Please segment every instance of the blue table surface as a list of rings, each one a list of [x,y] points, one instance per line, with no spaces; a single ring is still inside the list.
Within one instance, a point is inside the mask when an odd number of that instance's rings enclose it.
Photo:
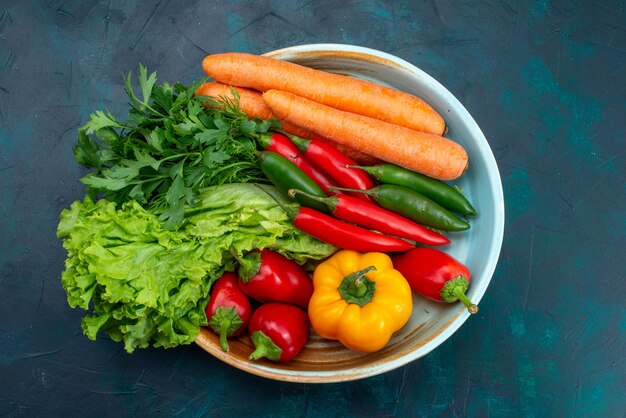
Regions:
[[[624,416],[626,385],[626,313],[624,137],[626,130],[626,4],[622,1],[367,1],[113,1],[0,1],[0,416],[9,416],[313,416],[418,416],[607,417]],[[506,203],[506,229],[500,261],[479,313],[439,348],[421,359],[392,372],[354,382],[323,385],[289,384],[253,376],[218,361],[194,345],[169,350],[145,349],[126,356],[120,345],[105,338],[90,342],[79,329],[83,311],[69,309],[60,280],[66,254],[55,234],[59,212],[85,193],[78,179],[84,172],[72,159],[77,130],[94,110],[105,108],[120,116],[126,107],[120,75],[142,63],[159,72],[160,79],[190,81],[202,76],[200,61],[206,54],[228,51],[260,53],[291,45],[321,42],[356,44],[388,52],[413,63],[440,81],[466,106],[488,138],[500,167]]]

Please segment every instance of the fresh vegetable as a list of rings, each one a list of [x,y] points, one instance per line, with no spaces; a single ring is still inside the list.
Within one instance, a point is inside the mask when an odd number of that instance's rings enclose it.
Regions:
[[[269,119],[276,117],[265,103],[260,92],[242,87],[237,88],[216,82],[208,82],[202,84],[196,91],[196,95],[210,96],[215,101],[237,102],[242,111],[250,118]],[[370,156],[331,141],[299,127],[282,120],[281,130],[289,134],[303,138],[316,139],[328,142],[342,153],[363,164],[375,164],[381,161]]]
[[[476,215],[476,211],[471,204],[463,195],[459,190],[439,180],[434,179],[404,168],[390,164],[381,164],[373,166],[350,166],[350,168],[361,169],[373,176],[376,180],[382,183],[403,186],[412,189],[437,203],[443,207],[449,210],[467,215]]]
[[[325,198],[318,198],[314,196],[308,195],[308,199],[313,199],[323,203],[328,207],[332,215],[340,219],[368,228],[384,233],[414,240],[421,243],[429,245],[445,245],[451,243],[446,237],[436,232],[422,226],[406,218],[372,203],[346,195],[342,195]],[[289,195],[295,195],[305,193],[298,190],[290,190]]]
[[[261,306],[255,310],[251,318],[249,328],[255,349],[250,355],[250,359],[257,360],[263,357],[273,361],[286,362],[298,355],[308,340],[310,323],[306,312],[296,306],[278,303],[268,303]]]
[[[364,193],[373,197],[375,201],[383,207],[421,224],[445,231],[459,231],[468,229],[470,227],[468,223],[460,219],[441,206],[424,196],[410,189],[400,186],[383,184],[365,191],[354,189],[339,188],[339,190]]]
[[[369,251],[392,252],[398,252],[407,251],[415,246],[399,238],[388,236],[345,222],[339,220],[310,208],[306,207],[301,207],[295,216],[293,223],[297,228],[322,241],[326,242],[343,249],[365,252]]]
[[[207,75],[224,84],[252,88],[263,92],[274,89],[291,93],[345,111],[374,118],[420,131],[442,134],[445,128],[445,121],[432,107],[422,100],[412,95],[374,83],[342,75],[334,74],[267,57],[241,53],[225,53],[207,56],[203,61],[202,66]]]
[[[236,275],[230,271],[222,275],[213,285],[208,305],[205,310],[209,326],[212,330],[220,336],[220,346],[224,352],[228,352],[229,348],[227,338],[240,335],[246,330],[252,311],[250,303],[247,297],[238,287]]]
[[[321,264],[314,271],[313,280],[315,289],[308,308],[309,318],[316,333],[325,338],[338,340],[347,347],[353,350],[365,352],[373,352],[382,349],[387,343],[393,333],[401,328],[408,320],[412,311],[412,299],[411,288],[400,272],[394,269],[391,259],[384,253],[370,253],[362,254],[351,251],[340,251]]]
[[[228,103],[238,102],[240,109],[250,118],[256,118],[264,120],[268,119],[275,118],[271,110],[264,102],[260,93],[250,89],[240,87],[236,88],[221,83],[213,82],[205,82],[199,86],[195,92],[195,96],[206,96],[211,98],[215,101]]]
[[[369,117],[336,109],[283,91],[269,90],[263,94],[263,98],[275,115],[281,119],[306,129],[340,144],[357,150],[380,159],[441,180],[452,180],[457,178],[467,169],[468,157],[464,148],[456,142],[438,135],[417,131]]]
[[[100,192],[105,199],[118,203],[135,200],[160,216],[169,229],[181,226],[185,205],[193,205],[200,189],[213,185],[243,182],[268,182],[256,163],[256,136],[280,125],[276,120],[251,120],[240,110],[236,101],[217,107],[204,108],[203,104],[209,100],[205,97],[193,97],[199,83],[186,86],[178,83],[157,85],[156,72],[148,75],[145,67],[140,66],[139,79],[142,97],[138,97],[133,90],[130,72],[124,79],[130,106],[128,121],[120,121],[108,112],[97,111],[79,131],[77,144],[74,149],[75,161],[94,170],[80,180],[89,187],[90,196],[95,199]]]
[[[322,141],[305,139],[296,137],[290,138],[298,147],[306,158],[332,177],[340,186],[365,190],[374,187],[375,184],[365,171],[355,169],[347,168],[348,165],[355,165],[354,161],[340,152],[332,146]],[[371,200],[367,195],[359,194],[354,195],[360,199]]]
[[[240,109],[250,118],[256,118],[264,120],[276,118],[269,107],[265,103],[260,92],[251,89],[240,87],[236,87],[216,82],[205,82],[194,92],[198,96],[207,96],[218,102],[224,101],[229,102],[238,101]],[[312,133],[289,123],[282,123],[281,130],[296,135],[309,138]]]
[[[125,349],[129,352],[152,343],[156,346],[169,347],[193,342],[201,325],[207,325],[205,312],[210,286],[226,271],[236,270],[236,261],[231,252],[242,255],[256,248],[273,248],[299,263],[326,258],[336,251],[335,247],[319,241],[295,228],[287,214],[268,194],[251,184],[229,184],[202,189],[198,195],[198,203],[186,212],[185,223],[178,231],[167,230],[158,218],[133,200],[120,205],[104,200],[94,202],[87,196],[83,202],[78,201],[62,212],[57,231],[68,254],[62,279],[69,305],[90,311],[82,320],[83,331],[91,339],[95,339],[100,329],[116,341],[124,341]],[[265,189],[277,191],[274,187],[266,185]]]
[[[259,141],[266,151],[274,152],[288,159],[292,162],[319,186],[325,193],[329,193],[329,188],[335,185],[332,179],[322,171],[315,166],[311,164],[305,159],[296,145],[285,135],[278,133],[260,135]]]
[[[311,195],[319,197],[327,197],[328,195],[318,185],[290,160],[274,152],[261,152],[259,155],[260,165],[263,172],[276,187],[285,193],[291,189],[295,189],[304,191]],[[296,199],[301,204],[316,208],[321,211],[327,211],[327,208],[321,203],[303,196],[297,196]]]
[[[452,303],[460,300],[467,308],[470,313],[474,314],[478,312],[478,306],[472,303],[466,295],[470,281],[470,272],[467,267],[451,256],[441,251],[430,248],[417,248],[393,258],[394,268],[401,272],[408,281],[412,289],[417,293],[433,301]]]
[[[242,257],[236,257],[240,264],[239,271],[239,288],[250,297],[262,303],[280,302],[299,306],[306,309],[313,290],[312,282],[307,272],[297,264],[284,256],[272,250],[265,249],[261,251],[254,251]]]

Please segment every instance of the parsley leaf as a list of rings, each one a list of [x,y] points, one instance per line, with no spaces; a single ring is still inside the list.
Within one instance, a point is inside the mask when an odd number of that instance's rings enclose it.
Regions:
[[[132,72],[123,76],[124,88],[129,99],[128,120],[122,121],[108,111],[98,110],[90,115],[90,120],[79,129],[74,155],[78,163],[93,170],[81,179],[92,197],[100,196],[119,203],[134,199],[154,213],[171,229],[179,227],[184,221],[185,205],[192,205],[201,188],[225,183],[268,182],[257,163],[258,136],[281,126],[277,120],[248,119],[238,106],[238,95],[234,92],[234,99],[218,103],[207,97],[195,96],[195,92],[204,80],[185,85],[178,83],[157,83],[157,74],[140,65],[137,79],[141,98],[134,92]]]
[[[91,120],[84,125],[81,129],[85,129],[87,134],[90,134],[94,132],[108,127],[117,128],[124,128],[124,126],[116,121],[113,115],[108,112],[96,111],[95,113],[90,115]]]
[[[99,156],[99,145],[93,140],[81,129],[78,134],[78,141],[74,148],[74,152],[75,158],[78,163],[91,168],[101,168],[101,162]]]

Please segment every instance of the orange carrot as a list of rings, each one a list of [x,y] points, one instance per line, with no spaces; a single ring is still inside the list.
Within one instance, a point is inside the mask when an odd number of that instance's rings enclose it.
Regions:
[[[457,178],[465,171],[468,161],[467,153],[461,145],[441,136],[417,131],[364,116],[339,110],[289,93],[275,90],[269,90],[263,94],[264,101],[278,117],[341,144],[389,162],[440,180],[451,180]]]
[[[268,119],[276,117],[265,103],[260,92],[253,90],[239,87],[234,89],[239,93],[239,105],[242,111],[250,118]],[[282,121],[282,130],[288,133],[300,137],[310,139],[318,139],[327,142],[336,147],[339,151],[362,164],[377,164],[379,160],[370,156],[328,140],[288,122]],[[213,82],[208,82],[202,84],[196,91],[196,95],[210,96],[219,101],[220,97],[234,99],[233,93],[230,86],[221,83]]]
[[[338,74],[334,74],[271,58],[243,53],[225,53],[206,56],[202,63],[205,73],[217,81],[230,85],[252,88],[261,91],[273,89],[284,91],[342,110],[374,118],[416,130],[442,135],[445,129],[445,121],[431,106],[419,98],[404,92],[374,83]]]
[[[245,88],[236,88],[239,95],[239,105],[242,111],[250,118],[269,119],[275,117],[268,106],[264,102],[259,92]],[[195,95],[210,96],[217,100],[221,97],[230,99],[234,99],[233,93],[230,86],[224,84],[214,82],[204,83],[196,90]]]

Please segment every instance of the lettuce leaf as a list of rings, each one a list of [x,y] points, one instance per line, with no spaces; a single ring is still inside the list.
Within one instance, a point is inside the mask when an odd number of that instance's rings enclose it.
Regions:
[[[101,330],[117,341],[123,341],[127,352],[150,345],[167,348],[193,342],[201,326],[208,324],[204,313],[211,284],[226,271],[233,271],[236,267],[233,253],[240,255],[256,248],[272,248],[301,264],[326,258],[337,249],[295,229],[283,208],[263,191],[251,184],[227,184],[204,189],[199,195],[197,204],[186,215],[184,224],[176,231],[167,230],[156,214],[151,213],[133,200],[119,206],[107,200],[93,201],[87,197],[83,202],[77,201],[61,213],[57,234],[68,254],[61,280],[67,295],[68,305],[89,311],[82,321],[83,332],[93,341]]]

